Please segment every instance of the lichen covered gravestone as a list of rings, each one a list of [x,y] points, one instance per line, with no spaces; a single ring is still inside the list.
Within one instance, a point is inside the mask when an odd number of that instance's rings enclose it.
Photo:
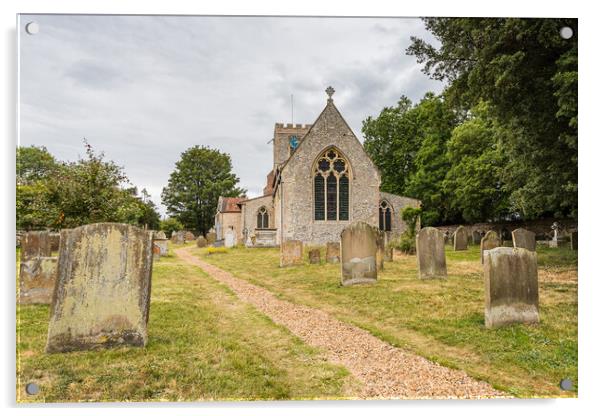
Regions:
[[[21,240],[21,248],[20,257],[21,261],[26,261],[34,258],[43,257],[50,257],[52,252],[50,233],[47,231],[31,231],[22,235]]]
[[[206,236],[208,246],[209,245],[211,245],[215,243],[216,239],[217,236],[215,232],[208,232]]]
[[[377,267],[378,271],[383,271],[384,269],[385,256],[386,232],[379,230],[377,232],[377,250],[376,259]]]
[[[465,226],[459,226],[456,230],[453,235],[453,241],[454,251],[468,250],[468,233],[464,227]]]
[[[538,301],[537,253],[523,248],[498,247],[484,252],[485,302],[485,324],[488,329],[514,323],[539,323]]]
[[[154,239],[161,240],[163,240],[167,238],[165,232],[163,231],[158,231],[154,233]]]
[[[335,263],[339,263],[340,261],[340,243],[338,242],[328,242],[326,245],[326,261],[333,264]]]
[[[172,234],[171,239],[172,243],[177,244],[185,244],[186,240],[184,231],[173,231]]]
[[[19,303],[24,304],[50,304],[52,300],[52,296],[55,284],[57,272],[57,257],[38,257],[21,262],[19,276]]]
[[[536,251],[536,235],[535,233],[522,228],[518,228],[512,232],[512,236],[513,246],[516,248],[524,248],[531,251]]]
[[[190,241],[195,241],[195,236],[192,232],[188,231],[186,231],[185,234],[185,239],[187,242]]]
[[[481,262],[482,264],[484,260],[484,251],[493,249],[501,246],[501,240],[496,232],[490,229],[481,240],[480,246]]]
[[[445,251],[445,238],[443,233],[437,229],[432,227],[424,227],[416,234],[416,251],[418,267],[418,274],[420,279],[447,278],[447,273]]]
[[[344,286],[367,283],[375,283],[377,279],[377,257],[379,233],[378,229],[364,222],[358,222],[346,227],[341,234],[341,284]]]
[[[152,233],[126,224],[100,223],[87,225],[62,233],[57,277],[51,309],[51,316],[48,329],[47,352],[62,352],[106,348],[122,345],[145,346],[147,341],[147,327],[150,299],[152,264]]]
[[[303,264],[303,243],[298,240],[287,240],[282,243],[280,249],[280,267],[284,267]]]
[[[203,248],[207,246],[207,242],[205,238],[203,236],[199,236],[196,241],[196,244],[198,248]]]
[[[318,248],[314,248],[316,249],[310,249],[308,255],[310,265],[311,264],[320,264],[321,260],[320,249]]]

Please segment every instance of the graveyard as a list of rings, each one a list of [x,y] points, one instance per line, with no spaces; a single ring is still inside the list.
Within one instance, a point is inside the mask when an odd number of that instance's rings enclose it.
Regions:
[[[308,344],[287,329],[286,323],[276,322],[214,277],[187,261],[185,254],[230,273],[234,277],[266,290],[278,299],[324,312],[330,317],[365,331],[389,345],[425,358],[446,368],[457,369],[511,397],[574,397],[577,393],[577,252],[566,247],[537,247],[539,298],[539,324],[518,323],[496,328],[486,328],[484,314],[485,295],[480,247],[469,244],[467,250],[455,251],[450,243],[444,246],[447,278],[419,279],[416,255],[393,254],[392,261],[385,261],[374,283],[347,286],[341,285],[341,264],[327,262],[326,246],[303,247],[300,260],[282,267],[279,248],[207,247],[204,242],[169,242],[168,255],[154,258],[152,270],[152,291],[147,329],[148,340],[144,348],[126,345],[113,348],[49,354],[45,352],[48,334],[50,309],[48,305],[21,305],[18,309],[18,392],[22,392],[24,383],[36,380],[43,385],[42,395],[17,397],[19,401],[160,401],[310,399],[365,397],[361,384],[346,367],[327,360],[324,351]],[[573,391],[560,391],[557,381],[568,376],[576,383]],[[427,381],[430,374],[419,374]]]

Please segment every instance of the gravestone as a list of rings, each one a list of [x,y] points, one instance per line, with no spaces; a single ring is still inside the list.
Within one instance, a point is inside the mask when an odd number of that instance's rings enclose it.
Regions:
[[[536,252],[521,248],[500,247],[484,251],[485,303],[485,324],[488,329],[514,323],[539,323],[538,306],[538,290],[537,257]]]
[[[298,240],[287,240],[282,243],[280,249],[280,267],[284,267],[298,265],[303,264],[303,243]]]
[[[513,246],[516,248],[524,248],[531,251],[536,251],[536,237],[535,233],[522,228],[518,228],[512,232],[512,236]]]
[[[392,246],[387,246],[386,248],[385,246],[385,251],[384,260],[387,262],[392,262],[393,260],[393,250],[394,250]]]
[[[377,233],[377,241],[376,239],[377,247],[376,262],[378,271],[384,270],[385,253],[386,235],[384,231],[379,230]]]
[[[51,353],[106,348],[123,345],[144,346],[147,341],[147,327],[150,299],[152,264],[152,233],[126,224],[100,223],[82,226],[61,234],[57,278],[51,310],[46,351]]]
[[[447,278],[446,260],[445,253],[445,238],[443,233],[437,229],[432,227],[424,227],[416,234],[416,251],[418,267],[418,274],[420,279]]]
[[[481,264],[484,260],[484,251],[493,249],[501,246],[502,244],[501,240],[496,232],[492,230],[489,230],[482,239],[480,244]]]
[[[176,231],[178,232],[173,231],[171,239],[172,243],[177,244],[185,244],[186,241],[185,236],[185,232],[183,231]]]
[[[198,248],[203,248],[207,246],[207,242],[205,238],[203,236],[199,236],[196,241],[196,244]]]
[[[578,250],[578,232],[576,231],[574,231],[570,233],[570,246],[571,250]]]
[[[50,244],[50,248],[51,252],[57,252],[59,248],[60,242],[60,233],[54,232],[53,233],[49,233]]]
[[[24,304],[51,304],[57,273],[57,257],[37,257],[20,263],[19,282],[19,303]]]
[[[320,248],[310,249],[308,255],[310,264],[320,264],[321,261]]]
[[[215,243],[216,239],[216,233],[214,232],[209,232],[208,234],[207,232],[206,238],[208,245],[211,245]]]
[[[342,231],[340,240],[341,258],[341,282],[343,286],[367,283],[375,283],[377,279],[377,265],[379,230],[364,222],[358,222],[348,226]]]
[[[554,222],[551,227],[553,234],[552,240],[549,243],[549,247],[553,248],[557,248],[558,246],[558,233],[560,226],[558,222]]]
[[[155,243],[157,242],[153,242],[152,250],[153,252],[153,259],[159,259],[161,256],[161,248]]]
[[[227,248],[231,248],[235,246],[236,242],[236,235],[234,230],[232,229],[228,229],[225,234],[224,245]]]
[[[52,252],[50,234],[48,231],[31,231],[23,234],[21,238],[21,251],[20,256],[21,262],[40,257],[50,257]]]
[[[339,263],[340,261],[340,243],[338,242],[328,242],[326,245],[326,261],[333,264],[335,263]]]
[[[454,251],[467,250],[468,246],[468,233],[464,226],[459,226],[456,230],[453,235],[453,241]]]
[[[186,231],[185,234],[185,241],[195,241],[196,238],[192,232],[188,231]]]
[[[159,256],[166,256],[168,253],[168,241],[165,237],[165,239],[159,239],[155,238],[152,243],[159,248]]]
[[[154,233],[154,239],[158,240],[162,240],[167,239],[166,235],[164,231],[158,231]]]
[[[473,245],[480,245],[480,242],[482,238],[482,236],[481,232],[475,230],[475,231],[472,232],[472,239]]]

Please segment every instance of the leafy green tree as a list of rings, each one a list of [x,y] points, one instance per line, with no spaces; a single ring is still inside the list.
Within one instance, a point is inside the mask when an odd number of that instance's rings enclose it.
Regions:
[[[232,163],[229,155],[204,146],[194,146],[182,153],[180,160],[176,163],[176,167],[170,176],[167,187],[163,188],[162,201],[170,215],[178,219],[186,229],[193,229],[202,234],[206,234],[213,224],[217,203],[219,196],[235,197],[243,195],[246,191],[236,186],[239,180],[232,170]]]
[[[492,115],[514,133],[505,136],[502,145],[508,158],[503,177],[510,194],[509,200],[512,208],[526,218],[550,215],[561,216],[577,214],[577,19],[459,18],[429,18],[424,20],[427,28],[441,44],[438,48],[415,36],[406,53],[416,56],[419,63],[424,63],[424,72],[436,79],[448,82],[446,97],[455,105],[465,108],[473,107],[481,101],[490,102]],[[559,29],[565,25],[573,28],[574,36],[567,40],[559,37]]]
[[[16,168],[17,184],[22,185],[31,184],[39,180],[47,178],[50,175],[57,169],[58,163],[45,147],[30,146],[28,147],[17,147],[16,152]]]
[[[171,217],[160,221],[160,229],[165,232],[167,236],[171,236],[173,232],[180,231],[184,229],[184,228],[183,224],[179,222],[176,218]]]
[[[442,185],[452,211],[460,212],[463,220],[469,222],[474,222],[486,220],[498,220],[508,215],[508,196],[503,183],[502,176],[503,169],[507,162],[500,146],[506,131],[488,116],[488,105],[482,104],[475,108],[470,119],[455,128],[447,145],[447,157],[451,166],[446,175]]]

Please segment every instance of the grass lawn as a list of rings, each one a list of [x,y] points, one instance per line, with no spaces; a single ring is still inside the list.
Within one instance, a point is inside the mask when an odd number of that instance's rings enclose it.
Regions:
[[[279,268],[279,249],[257,249],[235,248],[223,254],[206,255],[206,249],[193,248],[192,252],[204,260],[231,272],[236,276],[268,289],[283,299],[325,310],[340,319],[363,328],[393,345],[402,347],[447,366],[462,369],[474,377],[488,381],[495,387],[519,397],[576,397],[577,375],[577,254],[565,248],[553,249],[538,249],[540,304],[540,325],[515,325],[498,329],[486,329],[484,325],[484,288],[479,247],[470,247],[468,251],[456,252],[447,247],[448,280],[418,280],[415,256],[398,256],[393,263],[385,263],[386,270],[379,274],[378,283],[370,286],[340,287],[340,265],[303,265],[287,268]],[[568,393],[560,390],[559,383],[562,378],[571,378],[576,390]]]
[[[320,352],[306,345],[284,328],[275,324],[253,308],[241,302],[229,289],[213,280],[198,268],[181,263],[174,257],[165,257],[154,263],[149,325],[149,342],[146,348],[121,348],[112,350],[58,354],[44,354],[50,307],[43,305],[20,306],[17,312],[17,400],[21,402],[104,401],[157,401],[294,399],[356,396],[358,385],[345,368],[328,363]],[[36,397],[24,394],[25,383],[36,382],[42,389]]]

